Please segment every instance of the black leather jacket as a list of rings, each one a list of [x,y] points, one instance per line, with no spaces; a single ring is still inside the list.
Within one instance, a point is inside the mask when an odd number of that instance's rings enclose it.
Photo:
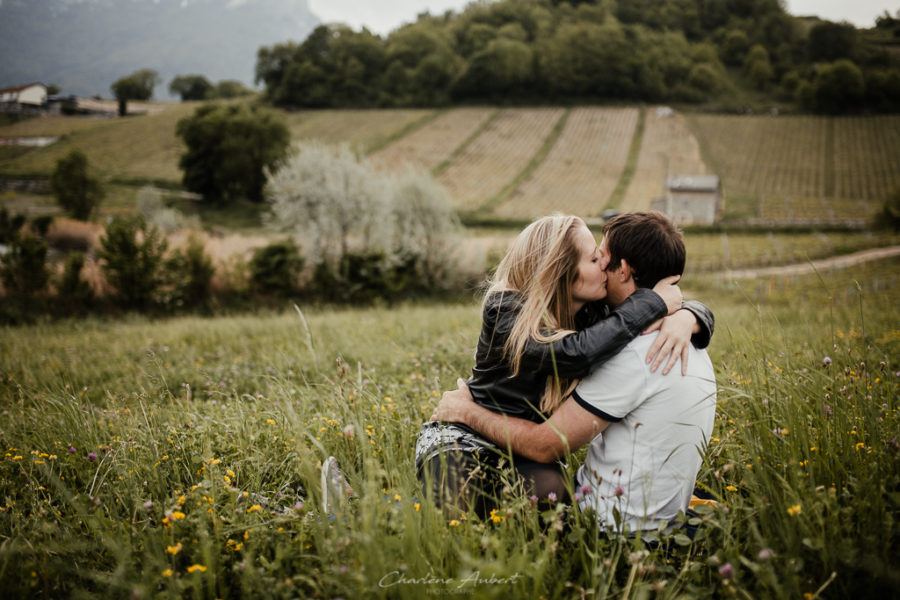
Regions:
[[[476,363],[467,384],[476,403],[496,412],[541,423],[546,418],[538,409],[548,376],[555,374],[562,378],[581,378],[617,353],[648,326],[667,313],[665,301],[650,289],[642,288],[637,290],[612,312],[601,304],[588,305],[576,315],[577,332],[551,343],[530,342],[525,349],[518,374],[514,378],[504,355],[504,347],[521,307],[521,296],[515,292],[507,292],[490,297],[484,307],[482,328],[476,352]],[[688,300],[683,306],[697,316],[701,331],[692,337],[692,343],[700,349],[708,346],[714,327],[714,316],[704,304]]]

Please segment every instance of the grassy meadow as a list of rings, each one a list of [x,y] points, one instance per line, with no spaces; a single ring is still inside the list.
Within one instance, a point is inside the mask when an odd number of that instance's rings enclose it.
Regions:
[[[0,596],[9,597],[145,598],[332,597],[416,598],[465,594],[480,598],[667,598],[686,597],[795,598],[892,597],[899,591],[900,511],[900,329],[896,301],[900,294],[900,260],[891,259],[847,270],[782,280],[731,282],[714,275],[697,275],[684,284],[687,296],[703,298],[716,312],[717,327],[710,353],[716,367],[719,393],[716,425],[697,484],[720,502],[689,520],[698,529],[693,540],[681,533],[668,537],[669,547],[652,548],[619,533],[599,531],[591,517],[561,504],[536,504],[512,488],[491,518],[446,518],[423,498],[413,472],[413,441],[440,394],[468,371],[479,326],[478,302],[362,309],[309,309],[219,318],[80,320],[4,329],[0,334]],[[319,466],[327,455],[337,455],[358,495],[344,517],[330,518],[319,510]]]

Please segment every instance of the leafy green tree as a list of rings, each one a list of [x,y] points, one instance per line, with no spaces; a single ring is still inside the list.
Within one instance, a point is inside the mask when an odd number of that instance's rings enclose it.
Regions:
[[[808,54],[811,61],[833,62],[839,59],[853,59],[857,49],[858,43],[858,34],[856,29],[852,24],[844,23],[823,22],[815,25],[810,29],[808,38],[807,47]]]
[[[530,47],[522,42],[504,38],[497,38],[488,43],[487,47],[473,56],[470,60],[466,70],[454,86],[454,92],[457,96],[473,98],[483,97],[501,98],[507,94],[522,93],[526,87],[534,78],[533,53]]]
[[[104,197],[104,192],[97,178],[91,175],[88,170],[88,161],[86,155],[78,149],[73,149],[65,156],[58,160],[50,180],[50,184],[59,204],[76,219],[83,220],[88,220]]]
[[[180,119],[175,132],[184,142],[187,148],[178,165],[184,171],[183,182],[188,190],[202,194],[206,199],[224,202],[239,198],[246,198],[257,202],[262,201],[266,169],[273,169],[286,156],[290,139],[289,131],[283,119],[274,112],[253,106],[237,105],[226,106],[212,104],[198,107],[193,116]]]
[[[211,93],[211,97],[221,99],[229,99],[254,94],[253,90],[246,87],[240,81],[232,80],[223,80],[215,84],[214,88]]]
[[[861,70],[851,61],[843,59],[820,67],[813,81],[815,104],[815,110],[819,112],[834,114],[857,110],[865,95],[865,81]]]
[[[117,302],[124,308],[145,309],[155,304],[157,291],[161,282],[161,269],[167,244],[155,227],[148,227],[143,216],[131,217],[116,216],[107,227],[97,254],[103,262],[101,267],[109,284],[115,289]]]
[[[132,100],[144,101],[148,100],[152,97],[155,86],[161,82],[157,72],[151,69],[143,69],[135,72],[128,76],[120,78],[111,85],[111,90],[119,103],[119,115],[124,116],[127,112],[127,101]]]
[[[170,82],[169,89],[170,94],[179,94],[182,101],[197,100],[203,100],[208,99],[213,95],[214,87],[206,78],[201,75],[178,75]]]
[[[744,73],[753,85],[758,89],[765,89],[774,76],[774,70],[771,64],[768,51],[760,43],[752,47],[745,58],[744,63]]]
[[[750,46],[750,41],[745,31],[738,29],[728,31],[720,46],[720,50],[723,62],[730,66],[735,66],[742,65],[747,52]]]

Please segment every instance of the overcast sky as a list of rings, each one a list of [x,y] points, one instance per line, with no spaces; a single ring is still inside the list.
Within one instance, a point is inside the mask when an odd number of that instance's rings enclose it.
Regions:
[[[417,14],[428,10],[431,14],[442,14],[447,8],[459,12],[468,4],[467,0],[351,0],[308,0],[311,11],[326,22],[342,22],[358,30],[364,25],[374,32],[384,35],[403,24],[415,21]],[[876,16],[887,10],[893,15],[900,9],[900,0],[784,0],[788,11],[795,15],[816,15],[832,21],[846,20],[859,27],[872,27]]]

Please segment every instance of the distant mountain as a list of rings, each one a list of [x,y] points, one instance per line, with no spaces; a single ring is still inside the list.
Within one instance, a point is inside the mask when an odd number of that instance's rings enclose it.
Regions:
[[[290,40],[302,41],[320,21],[310,12],[306,0],[0,0],[0,87],[35,82],[58,85],[64,94],[111,96],[110,85],[119,78],[142,68],[152,68],[160,74],[162,82],[155,90],[154,99],[169,99],[168,86],[174,75],[201,74],[214,83],[224,79],[236,79],[252,87],[258,48]]]

